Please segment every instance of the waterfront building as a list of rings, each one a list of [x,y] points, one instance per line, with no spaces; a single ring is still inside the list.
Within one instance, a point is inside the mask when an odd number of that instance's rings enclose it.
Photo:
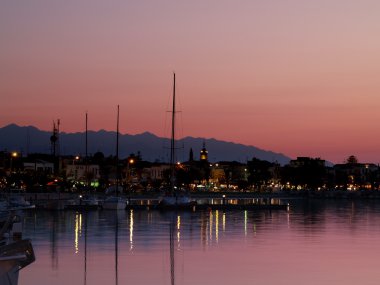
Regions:
[[[370,163],[346,163],[344,164],[336,164],[333,168],[335,172],[335,177],[336,185],[340,188],[344,188],[353,191],[361,189],[378,189],[379,172],[379,168],[377,165]]]
[[[80,163],[73,163],[71,164],[67,164],[65,167],[65,171],[66,177],[70,180],[79,181],[84,182],[88,180],[97,180],[100,178],[99,165],[91,164],[88,165]]]
[[[164,180],[165,178],[165,172],[169,171],[170,170],[170,166],[167,164],[163,164],[159,165],[155,165],[150,167],[150,169],[149,173],[150,179],[155,180]]]
[[[45,161],[43,160],[36,160],[33,162],[25,162],[23,163],[24,171],[30,172],[41,173],[49,174],[53,174],[54,170],[54,163]]]
[[[315,166],[320,167],[325,167],[325,160],[323,160],[319,158],[301,157],[297,157],[297,159],[295,160],[291,160],[289,164],[292,167],[296,167],[294,168],[301,167]]]

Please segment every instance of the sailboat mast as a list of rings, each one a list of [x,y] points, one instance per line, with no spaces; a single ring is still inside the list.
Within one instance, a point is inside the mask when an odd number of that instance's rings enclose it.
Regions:
[[[174,176],[175,156],[175,112],[176,114],[175,108],[175,104],[176,80],[175,73],[173,73],[173,92],[172,111],[172,121],[171,140],[171,147],[170,160],[171,176],[170,178],[172,192],[174,189]]]
[[[85,156],[87,162],[88,150],[88,115],[86,111],[85,122]]]
[[[85,171],[86,187],[90,186],[89,185],[88,176],[89,178],[88,171],[88,115],[86,111],[85,122]]]
[[[117,105],[117,121],[116,144],[116,193],[118,196],[118,192],[119,176],[119,105]]]

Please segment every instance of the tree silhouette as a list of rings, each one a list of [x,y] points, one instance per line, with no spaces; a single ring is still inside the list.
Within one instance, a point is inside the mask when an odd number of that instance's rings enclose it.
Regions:
[[[356,156],[352,155],[350,156],[346,159],[346,163],[349,164],[357,164],[358,162],[358,160]]]

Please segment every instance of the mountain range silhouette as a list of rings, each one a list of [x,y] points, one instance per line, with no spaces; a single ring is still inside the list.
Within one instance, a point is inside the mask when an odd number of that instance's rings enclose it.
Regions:
[[[277,162],[282,165],[287,164],[291,158],[283,154],[260,149],[254,146],[248,146],[231,142],[221,141],[213,138],[209,139],[203,138],[185,137],[176,141],[177,151],[177,161],[187,161],[189,157],[190,148],[192,148],[194,155],[194,159],[199,159],[199,155],[204,143],[208,151],[209,162],[228,161],[236,161],[244,163],[254,158],[271,162]],[[32,126],[19,126],[15,124],[11,124],[0,128],[0,151],[20,151],[24,155],[30,153],[50,153],[51,149],[50,139],[52,132],[40,130]],[[124,158],[132,153],[136,154],[139,152],[144,160],[154,162],[154,161],[169,162],[169,157],[170,139],[160,137],[148,132],[134,135],[124,134],[119,134],[119,154],[120,158]],[[103,152],[105,156],[114,155],[116,147],[116,131],[110,131],[100,130],[98,131],[88,131],[88,154],[93,154],[97,152]],[[59,147],[61,155],[85,155],[85,132],[69,133],[61,132],[59,135]]]

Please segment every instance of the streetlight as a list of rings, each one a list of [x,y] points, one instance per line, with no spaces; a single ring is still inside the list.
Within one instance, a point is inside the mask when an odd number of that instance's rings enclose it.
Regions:
[[[76,183],[78,172],[78,170],[76,165],[76,161],[79,161],[80,157],[79,156],[75,156],[74,160],[73,158],[73,163],[74,179]]]
[[[16,159],[18,157],[18,153],[15,151],[11,153],[10,164],[10,171],[12,174],[13,164],[13,159]]]
[[[128,160],[127,167],[127,184],[129,184],[129,182],[131,174],[131,168],[130,170],[131,165],[133,165],[135,161],[133,158],[129,158]]]

